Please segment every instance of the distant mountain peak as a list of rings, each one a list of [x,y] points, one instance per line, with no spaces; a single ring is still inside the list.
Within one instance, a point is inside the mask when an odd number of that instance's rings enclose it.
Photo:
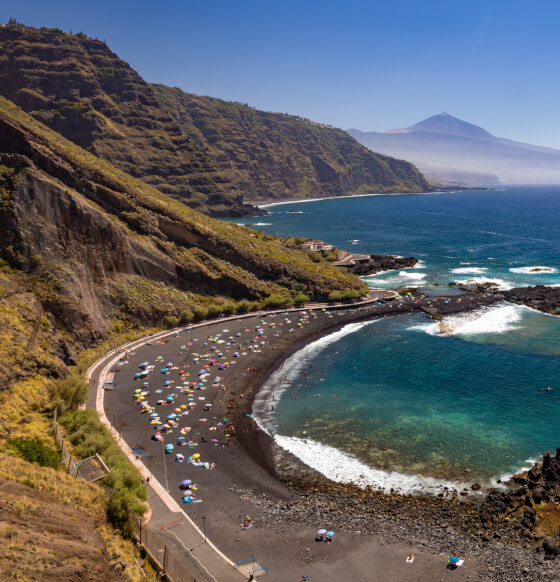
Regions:
[[[494,136],[484,129],[480,127],[461,120],[443,111],[442,113],[435,115],[407,128],[401,129],[395,129],[385,132],[389,134],[421,132],[441,134],[453,136],[467,137],[473,139],[492,139]]]

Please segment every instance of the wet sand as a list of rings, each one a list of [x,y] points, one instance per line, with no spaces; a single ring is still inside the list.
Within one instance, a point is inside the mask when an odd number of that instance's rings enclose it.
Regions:
[[[298,313],[269,315],[231,321],[220,321],[171,336],[167,342],[148,345],[129,355],[128,362],[117,368],[115,389],[105,392],[105,411],[129,444],[140,449],[147,467],[165,487],[166,479],[173,498],[181,502],[180,480],[190,479],[199,486],[194,497],[202,502],[182,505],[185,510],[225,554],[235,561],[255,555],[259,564],[270,567],[266,578],[280,582],[301,580],[303,574],[311,580],[412,580],[423,581],[442,580],[451,574],[456,580],[491,580],[484,572],[490,556],[472,533],[477,523],[475,506],[437,498],[403,497],[358,490],[350,485],[334,485],[288,456],[281,460],[283,477],[279,479],[273,464],[274,446],[249,416],[256,391],[283,361],[302,346],[350,322],[434,308],[441,314],[462,311],[501,300],[499,295],[480,294],[460,297],[412,299],[367,307],[314,312],[298,326]],[[147,414],[142,414],[131,395],[142,382],[132,379],[142,361],[154,364],[157,356],[162,358],[148,377],[150,394],[147,398],[163,419],[190,396],[198,403],[191,412],[180,417],[179,425],[192,427],[183,436],[176,428],[163,442],[176,445],[172,454],[164,454],[163,444],[150,439],[154,431]],[[183,395],[176,389],[186,381],[196,381],[205,361],[193,362],[193,354],[216,353],[221,351],[229,365],[223,372],[210,365],[206,389]],[[200,460],[216,464],[213,470],[173,461],[176,453],[201,455]],[[452,572],[446,570],[446,557],[453,550],[466,559],[465,565]],[[316,529],[324,527],[336,531],[333,543],[314,542]],[[173,405],[155,405],[155,401],[173,392],[178,395]],[[234,337],[232,346],[207,341],[219,333],[222,340]],[[197,446],[177,446],[179,435],[192,440]],[[170,377],[171,387],[156,395],[165,377]],[[164,376],[159,370],[169,361],[175,365]],[[412,565],[405,562],[409,553],[416,555]],[[241,527],[248,516],[252,526],[248,528]],[[211,386],[217,374],[221,377],[216,388]],[[233,358],[233,351],[248,354]],[[500,550],[507,560],[510,550]],[[250,344],[258,347],[256,352],[248,349]]]

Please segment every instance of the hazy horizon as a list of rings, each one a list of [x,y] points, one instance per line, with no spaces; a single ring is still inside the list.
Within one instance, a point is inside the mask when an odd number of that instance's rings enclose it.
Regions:
[[[177,87],[189,92],[243,102],[262,110],[290,113],[339,127],[381,132],[411,125],[443,111],[486,129],[494,135],[531,144],[560,148],[560,118],[557,114],[556,98],[560,81],[554,73],[560,52],[555,29],[560,6],[548,0],[533,6],[516,1],[477,0],[467,4],[432,0],[422,3],[405,0],[393,4],[351,0],[342,6],[337,1],[279,2],[240,1],[235,4],[221,0],[207,2],[174,0],[156,4],[146,1],[116,3],[103,0],[89,4],[75,4],[67,0],[45,3],[34,0],[4,0],[0,9],[0,21],[7,22],[10,17],[30,26],[58,27],[65,31],[81,32],[102,39],[148,81]]]

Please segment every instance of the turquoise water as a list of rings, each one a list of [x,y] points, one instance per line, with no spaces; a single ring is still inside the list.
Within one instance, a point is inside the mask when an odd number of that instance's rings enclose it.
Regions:
[[[408,475],[431,476],[441,480],[488,481],[512,472],[545,451],[560,445],[560,318],[541,314],[519,306],[503,305],[486,311],[447,319],[443,328],[421,315],[393,317],[363,326],[331,343],[317,344],[302,358],[286,362],[282,375],[290,376],[272,414],[261,415],[261,420],[284,446],[324,472],[336,473],[339,480],[351,480],[368,468]],[[388,253],[422,258],[422,267],[368,278],[376,286],[426,285],[473,278],[498,281],[503,287],[536,284],[559,284],[560,188],[515,188],[499,191],[482,191],[426,195],[366,197],[270,207],[271,216],[250,220],[269,233],[312,236],[357,252]],[[288,209],[302,210],[303,214],[287,214]],[[349,454],[338,458],[332,449]],[[277,376],[271,383],[282,384]]]

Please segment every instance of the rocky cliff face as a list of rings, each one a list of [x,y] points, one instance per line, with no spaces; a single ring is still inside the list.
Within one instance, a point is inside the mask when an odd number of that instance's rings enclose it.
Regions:
[[[320,126],[292,116],[261,112],[240,104],[186,94],[180,90],[148,85],[130,66],[111,51],[105,43],[79,35],[70,35],[58,30],[0,27],[0,93],[40,121],[78,145],[170,195],[204,212],[217,215],[242,215],[252,213],[255,209],[243,204],[243,198],[259,199],[342,194],[348,192],[420,191],[430,189],[424,177],[409,163],[371,153],[343,131]]]
[[[39,282],[34,289],[45,308],[68,330],[85,344],[101,338],[110,318],[126,309],[129,317],[145,323],[161,321],[163,314],[193,308],[195,294],[254,300],[276,293],[285,295],[303,291],[317,297],[323,297],[328,289],[361,288],[361,281],[343,273],[325,262],[316,264],[302,251],[289,249],[283,241],[201,215],[77,147],[35,121],[12,104],[0,98],[0,255],[11,266],[25,273],[35,274]]]

